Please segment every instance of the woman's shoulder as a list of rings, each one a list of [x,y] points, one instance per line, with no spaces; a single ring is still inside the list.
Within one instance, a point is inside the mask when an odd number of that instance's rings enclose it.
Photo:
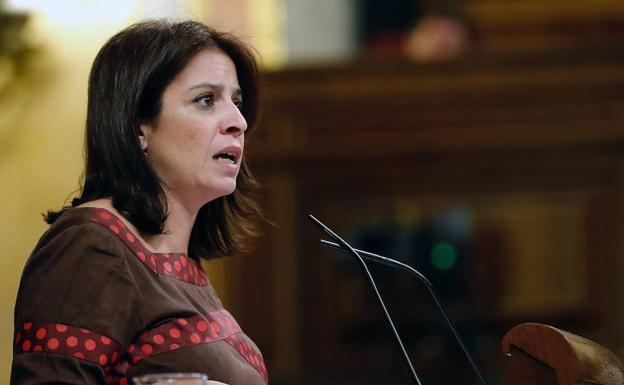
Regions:
[[[79,244],[86,244],[105,241],[111,246],[116,243],[114,233],[103,223],[102,216],[112,218],[114,215],[107,210],[102,208],[90,207],[79,207],[75,208],[67,208],[63,212],[41,237],[34,250],[33,254],[38,250],[45,247],[49,247],[51,243],[57,243],[64,239],[71,239],[75,241],[79,241]]]
[[[61,215],[40,238],[27,261],[23,275],[28,276],[36,271],[45,272],[57,271],[64,266],[69,269],[79,266],[86,268],[92,266],[96,269],[100,268],[102,264],[110,265],[112,261],[117,260],[116,264],[122,262],[129,252],[117,234],[97,219],[103,213],[109,213],[103,209],[91,208],[68,208]]]
[[[128,236],[122,236],[122,229],[126,233],[135,234],[135,227],[114,208],[110,199],[105,198],[87,202],[78,206],[66,208],[42,236],[35,248],[35,251],[48,244],[52,241],[59,238],[71,238],[80,240],[80,244],[101,241],[108,238],[110,245],[121,244]]]

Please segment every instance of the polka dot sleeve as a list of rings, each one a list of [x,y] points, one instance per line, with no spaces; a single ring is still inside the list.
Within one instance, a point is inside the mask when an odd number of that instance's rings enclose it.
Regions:
[[[12,385],[61,384],[106,384],[115,383],[110,374],[121,354],[142,322],[142,316],[138,305],[141,301],[128,261],[126,248],[114,235],[98,224],[85,223],[64,228],[41,241],[31,256],[23,273],[15,309],[14,353],[11,378]]]

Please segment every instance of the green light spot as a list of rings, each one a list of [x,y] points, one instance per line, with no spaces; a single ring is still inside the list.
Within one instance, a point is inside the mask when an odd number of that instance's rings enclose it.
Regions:
[[[446,242],[439,242],[433,246],[430,257],[431,262],[437,269],[444,270],[449,270],[456,264],[457,260],[457,251],[455,247],[450,243]]]

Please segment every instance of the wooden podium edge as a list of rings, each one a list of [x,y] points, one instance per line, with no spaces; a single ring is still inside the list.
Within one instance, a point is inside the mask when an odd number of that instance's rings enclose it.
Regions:
[[[581,383],[594,384],[624,385],[624,365],[612,352],[600,345],[590,340],[556,328],[548,325],[533,323],[525,323],[515,327],[506,334],[502,342],[502,351],[509,355],[513,354],[512,347],[516,347],[535,359],[555,370],[558,385],[572,385]]]

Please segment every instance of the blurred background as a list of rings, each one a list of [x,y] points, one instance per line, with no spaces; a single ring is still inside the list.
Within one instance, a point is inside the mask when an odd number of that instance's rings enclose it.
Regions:
[[[8,379],[11,359],[13,305],[23,264],[45,227],[40,213],[68,202],[79,186],[88,70],[97,51],[109,36],[131,23],[148,17],[193,18],[236,33],[259,50],[264,72],[263,121],[246,149],[254,171],[263,185],[262,200],[269,223],[253,254],[206,263],[209,275],[225,303],[262,350],[268,365],[272,384],[409,384],[410,378],[356,261],[319,247],[320,233],[305,220],[312,212],[356,246],[407,262],[431,279],[491,384],[500,383],[505,364],[499,341],[510,328],[522,322],[543,322],[592,338],[624,358],[624,130],[624,2],[620,0],[468,0],[446,1],[382,0],[2,0],[0,6],[0,247],[0,378]],[[424,384],[478,383],[422,284],[404,273],[374,266],[373,271]]]

